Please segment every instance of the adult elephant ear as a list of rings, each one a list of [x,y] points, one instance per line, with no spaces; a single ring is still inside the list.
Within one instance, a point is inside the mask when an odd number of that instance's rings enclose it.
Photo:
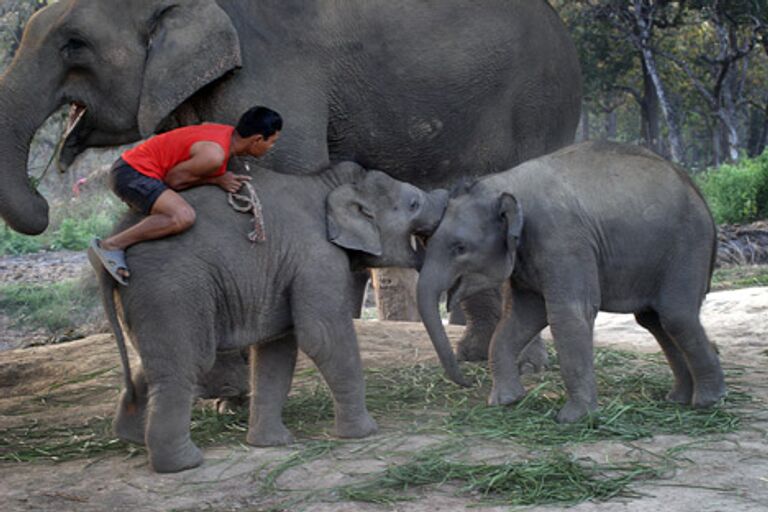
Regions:
[[[361,251],[377,256],[382,254],[381,236],[375,221],[375,213],[373,209],[352,184],[346,184],[338,187],[329,194],[326,201],[326,215],[328,240],[337,245],[346,249]]]
[[[214,0],[163,1],[150,20],[148,50],[139,105],[138,122],[141,135],[145,137],[152,135],[163,120],[184,101],[201,88],[242,64],[240,44],[237,32],[228,15]]]
[[[511,264],[514,265],[515,255],[522,232],[524,220],[522,208],[519,202],[515,196],[504,192],[499,199],[499,215],[503,221],[506,239],[507,252],[511,260]]]

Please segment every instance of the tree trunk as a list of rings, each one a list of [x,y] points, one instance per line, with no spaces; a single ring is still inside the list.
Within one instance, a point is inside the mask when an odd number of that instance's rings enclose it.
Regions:
[[[416,300],[416,288],[418,275],[415,270],[387,268],[389,269],[375,269],[372,273],[372,282],[376,293],[378,316],[380,320],[421,322]]]
[[[671,104],[667,96],[657,68],[655,58],[650,48],[642,48],[641,52],[642,54],[644,63],[652,80],[658,98],[662,113],[668,128],[668,137],[671,157],[674,162],[678,163],[682,163],[684,154],[682,140],[675,113]]]
[[[617,136],[617,115],[615,110],[612,110],[606,113],[605,127],[606,133],[605,138],[611,140],[615,140]]]
[[[582,106],[581,114],[577,138],[577,142],[580,142],[590,140],[591,136],[590,125],[590,112],[585,101]]]
[[[647,147],[657,153],[661,153],[660,141],[659,104],[658,97],[651,77],[644,62],[642,66],[643,74],[643,96],[640,103],[641,111],[641,133]]]

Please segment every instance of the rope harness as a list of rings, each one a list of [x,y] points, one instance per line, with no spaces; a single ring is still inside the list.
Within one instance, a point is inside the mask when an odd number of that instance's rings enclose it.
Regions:
[[[247,182],[243,182],[242,186],[246,188],[247,195],[239,193],[228,193],[228,200],[229,203],[235,211],[243,213],[253,212],[253,220],[254,228],[248,235],[248,239],[253,243],[258,243],[266,241],[266,233],[263,219],[262,206],[259,198],[255,190],[251,184]],[[246,169],[250,170],[249,166],[245,164]]]

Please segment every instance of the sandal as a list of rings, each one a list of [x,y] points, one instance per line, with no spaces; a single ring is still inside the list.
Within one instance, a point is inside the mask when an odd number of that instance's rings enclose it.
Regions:
[[[109,251],[102,248],[100,244],[100,239],[96,238],[92,240],[88,249],[88,257],[95,269],[100,264],[120,285],[127,286],[127,282],[123,276],[118,272],[121,270],[129,271],[125,260],[125,252],[122,250]]]

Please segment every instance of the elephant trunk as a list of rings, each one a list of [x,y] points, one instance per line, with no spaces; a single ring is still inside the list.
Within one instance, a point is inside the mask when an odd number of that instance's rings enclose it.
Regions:
[[[429,265],[420,271],[417,293],[418,309],[440,361],[448,377],[455,383],[464,387],[469,387],[470,385],[461,373],[452,348],[441,319],[439,311],[439,296],[448,286],[441,282],[446,280],[440,277],[440,273],[435,265]]]
[[[27,166],[31,141],[36,131],[60,104],[53,96],[51,84],[36,82],[32,77],[36,76],[34,69],[19,69],[19,65],[13,65],[0,80],[0,216],[13,230],[26,234],[35,235],[44,231],[48,225],[48,203],[37,191],[30,182]]]

